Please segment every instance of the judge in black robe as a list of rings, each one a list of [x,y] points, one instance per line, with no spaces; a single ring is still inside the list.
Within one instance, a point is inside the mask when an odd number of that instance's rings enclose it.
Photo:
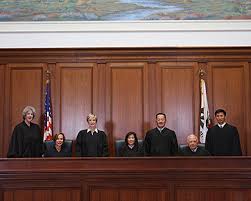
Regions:
[[[206,140],[205,147],[212,155],[217,156],[241,156],[242,154],[239,136],[238,131],[236,127],[229,124],[225,122],[226,112],[221,109],[217,109],[215,113],[215,117],[218,123],[218,124],[209,129],[206,136]]]
[[[183,156],[209,156],[211,155],[207,150],[202,147],[198,146],[196,149],[192,150],[187,146],[185,147],[180,149],[180,155]]]
[[[71,157],[72,153],[71,147],[72,149],[71,143],[69,144],[65,142],[65,135],[62,133],[58,133],[53,136],[53,141],[49,141],[45,142],[45,148],[44,157]]]
[[[174,131],[169,129],[165,127],[166,121],[166,115],[163,113],[158,113],[156,116],[156,121],[157,127],[153,129],[148,131],[145,136],[144,143],[144,152],[145,156],[173,156],[178,154],[178,145],[176,135]]]
[[[188,134],[187,141],[187,146],[180,148],[179,152],[181,156],[210,156],[210,154],[205,148],[198,145],[198,137],[196,135],[192,134],[190,134],[189,136]]]
[[[76,141],[76,156],[85,157],[102,157],[107,156],[109,155],[108,148],[107,138],[105,132],[97,129],[96,127],[97,119],[96,115],[92,114],[87,115],[87,120],[89,127],[88,129],[82,130],[78,133]]]
[[[136,133],[134,132],[130,132],[126,135],[124,144],[122,145],[119,151],[119,156],[122,157],[138,157],[143,156],[143,152],[142,147],[143,146],[139,145]]]
[[[31,122],[35,116],[35,110],[32,106],[28,106],[24,108],[23,113],[23,122],[20,123],[14,128],[9,146],[9,151],[8,149],[7,157],[14,157],[12,158],[19,157],[17,158],[24,157],[41,157],[43,152],[43,140],[40,127],[38,125]]]

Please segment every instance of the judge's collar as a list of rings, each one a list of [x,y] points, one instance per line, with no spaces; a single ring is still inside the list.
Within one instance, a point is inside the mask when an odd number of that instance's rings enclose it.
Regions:
[[[197,146],[195,149],[189,149],[193,152],[196,152],[198,148]]]
[[[87,131],[87,133],[91,131],[92,133],[94,132],[98,133],[98,129],[96,127],[95,130],[92,132],[92,130],[88,128]]]
[[[223,128],[225,126],[226,122],[222,123],[224,124],[218,124],[217,123],[218,127]]]
[[[157,128],[160,132],[164,130],[165,128],[166,127],[159,128],[158,126]]]

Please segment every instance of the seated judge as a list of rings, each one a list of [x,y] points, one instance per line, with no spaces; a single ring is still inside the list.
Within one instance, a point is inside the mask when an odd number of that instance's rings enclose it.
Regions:
[[[87,117],[88,129],[83,130],[79,131],[79,132],[76,139],[76,156],[87,157],[102,157],[107,156],[109,155],[108,148],[107,138],[105,132],[97,129],[97,117],[96,115],[91,113]]]
[[[122,157],[138,157],[143,156],[143,153],[142,146],[139,146],[139,145],[136,133],[134,132],[130,132],[125,135],[125,140],[124,144],[121,147],[119,151],[119,156]]]
[[[157,127],[148,131],[145,136],[144,143],[144,154],[147,156],[173,156],[178,154],[178,145],[176,135],[174,131],[166,127],[165,128],[166,120],[166,115],[163,113],[159,113],[157,114],[156,115],[156,123]]]
[[[41,157],[43,152],[43,139],[39,125],[36,124],[31,121],[35,118],[35,116],[36,112],[34,107],[30,106],[26,106],[22,111],[23,121],[17,125],[15,127],[13,131],[9,146],[9,151],[8,149],[7,157],[21,158],[22,157]]]
[[[196,135],[192,134],[191,134],[187,136],[187,146],[184,147],[179,150],[181,156],[210,156],[210,154],[207,150],[202,147],[198,146],[198,137]]]
[[[241,156],[242,154],[238,130],[235,126],[231,125],[226,122],[226,111],[222,109],[217,109],[215,112],[215,118],[217,122],[217,124],[211,128],[209,128],[206,137],[205,148],[214,156]]]
[[[62,133],[58,133],[53,136],[53,142],[50,147],[50,145],[45,146],[44,158],[45,157],[71,157],[72,153],[72,152],[65,144],[65,135]]]

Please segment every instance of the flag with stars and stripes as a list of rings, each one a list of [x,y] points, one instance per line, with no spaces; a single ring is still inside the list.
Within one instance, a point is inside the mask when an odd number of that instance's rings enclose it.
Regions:
[[[51,100],[50,86],[50,82],[51,81],[47,80],[46,83],[45,99],[45,103],[44,122],[44,141],[51,140],[52,140],[53,133],[52,132],[53,128],[52,119]]]

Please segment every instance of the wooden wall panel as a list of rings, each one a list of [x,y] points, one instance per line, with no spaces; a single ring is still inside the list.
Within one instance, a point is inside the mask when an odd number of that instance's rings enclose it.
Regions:
[[[251,84],[250,80],[251,48],[168,48],[149,48],[145,49],[76,49],[0,50],[0,89],[4,96],[0,97],[0,140],[0,156],[6,156],[10,137],[13,127],[22,120],[21,112],[24,106],[30,104],[36,107],[38,116],[35,121],[42,126],[43,122],[44,98],[45,70],[51,71],[52,92],[53,128],[55,133],[61,131],[66,133],[66,138],[75,139],[78,131],[87,127],[86,115],[93,111],[98,117],[98,128],[107,131],[110,151],[114,154],[114,140],[123,139],[126,133],[131,130],[136,131],[140,139],[144,137],[147,130],[156,126],[155,121],[155,113],[160,112],[166,112],[168,119],[167,126],[176,131],[179,143],[185,143],[187,135],[192,132],[198,134],[199,128],[199,108],[200,104],[199,83],[199,69],[205,69],[205,78],[207,86],[210,111],[212,116],[216,107],[226,107],[229,122],[237,126],[241,134],[241,140],[242,146],[247,155],[251,155],[251,141],[250,104]]]
[[[5,137],[4,141],[5,151],[4,155],[6,154],[11,134],[14,127],[23,120],[22,117],[22,111],[25,106],[29,105],[33,106],[36,110],[36,116],[34,122],[42,126],[43,117],[42,119],[43,107],[43,76],[45,69],[46,65],[40,63],[24,64],[9,64],[6,69],[5,90],[6,88],[5,97],[5,101],[6,105],[5,110],[5,118],[9,120],[10,124],[5,129]]]
[[[89,200],[96,201],[153,201],[157,200],[158,201],[169,201],[167,191],[164,189],[145,188],[141,188],[133,189],[127,187],[123,188],[109,188],[103,187],[105,188],[92,190],[90,193],[91,195],[91,199]]]
[[[7,201],[17,201],[22,200],[31,201],[66,201],[142,201],[223,201],[249,201],[251,197],[251,188],[250,184],[251,180],[251,157],[145,157],[129,159],[115,158],[114,157],[96,158],[86,158],[40,158],[32,159],[28,158],[18,159],[0,159],[0,192],[3,193],[2,200]]]
[[[178,143],[186,143],[186,136],[194,132],[194,93],[200,93],[195,91],[194,90],[194,75],[193,71],[196,64],[194,63],[180,63],[164,62],[158,63],[160,76],[159,83],[159,88],[161,89],[161,93],[159,97],[159,100],[162,110],[158,112],[165,112],[167,116],[167,127],[168,127],[176,132]]]
[[[1,94],[0,99],[0,141],[3,142],[4,140],[4,95],[5,91],[4,78],[4,71],[5,73],[4,69],[5,65],[0,65],[0,90]],[[4,148],[3,143],[0,143],[0,156],[2,156],[4,151]],[[6,125],[6,122],[5,123]]]
[[[59,190],[55,189],[49,190],[25,190],[27,189],[21,190],[16,190],[18,189],[12,190],[8,190],[4,192],[3,200],[6,201],[80,201],[80,192],[81,191],[68,188],[62,188]]]
[[[75,64],[72,63],[68,64],[58,64],[57,67],[60,68],[60,106],[61,104],[60,110],[61,118],[59,131],[64,132],[67,139],[75,139],[79,131],[86,128],[88,125],[86,121],[86,117],[89,113],[93,112],[93,93],[94,87],[93,89],[94,76],[93,72],[96,65],[91,63],[81,64]]]
[[[250,200],[250,196],[251,192],[250,189],[230,188],[226,188],[222,189],[221,187],[218,188],[214,187],[212,188],[190,188],[178,189],[176,190],[176,194],[177,198],[176,201],[192,201],[190,200],[197,201],[205,200],[208,201],[216,201],[221,200],[234,201],[239,201]]]
[[[144,136],[144,131],[145,113],[148,110],[145,110],[147,102],[146,97],[147,82],[146,78],[147,72],[147,67],[145,63],[137,62],[133,63],[113,63],[109,64],[110,74],[108,80],[111,84],[111,89],[110,100],[109,104],[111,105],[111,111],[112,131],[114,139],[124,139],[125,135],[130,131],[135,131],[141,140]]]
[[[222,108],[226,110],[227,114],[227,121],[231,124],[235,125],[238,129],[240,136],[242,147],[243,153],[246,154],[247,136],[248,131],[247,127],[246,116],[248,115],[247,108],[247,104],[251,104],[246,102],[246,97],[248,96],[246,88],[248,87],[245,81],[245,73],[248,67],[246,63],[229,63],[225,62],[223,63],[210,63],[209,66],[210,70],[212,73],[211,77],[212,81],[212,91],[213,109],[212,114],[217,108]]]

